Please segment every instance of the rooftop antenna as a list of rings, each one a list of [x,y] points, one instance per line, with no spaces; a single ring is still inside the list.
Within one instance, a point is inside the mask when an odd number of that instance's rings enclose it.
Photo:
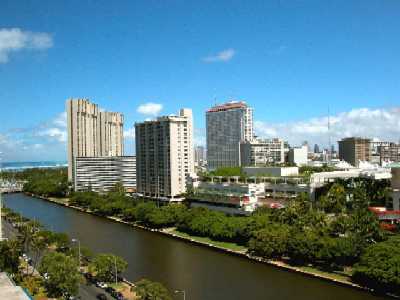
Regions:
[[[330,108],[328,105],[328,137],[329,141],[328,158],[328,162],[331,162],[332,152],[331,141],[330,124]]]

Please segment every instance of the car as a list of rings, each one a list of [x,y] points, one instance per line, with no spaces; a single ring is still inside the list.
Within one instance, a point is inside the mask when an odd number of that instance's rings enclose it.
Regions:
[[[99,293],[101,294],[97,294],[96,298],[100,300],[107,300],[107,296],[103,293]]]
[[[114,288],[110,287],[106,287],[105,290],[107,292],[111,294],[111,295],[116,292]]]
[[[96,286],[100,288],[103,288],[104,289],[108,287],[108,285],[103,282],[98,281],[97,283],[96,281]]]

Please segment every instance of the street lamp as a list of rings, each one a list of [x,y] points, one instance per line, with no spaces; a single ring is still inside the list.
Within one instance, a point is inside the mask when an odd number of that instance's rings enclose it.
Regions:
[[[183,300],[186,300],[186,294],[185,290],[175,290],[174,293],[177,294],[182,293],[183,295]]]
[[[78,269],[80,275],[81,269],[81,255],[80,244],[80,240],[79,240],[75,238],[74,238],[70,241],[73,243],[77,242],[78,244]],[[78,282],[78,296],[80,292],[80,279]]]
[[[79,240],[75,238],[74,237],[71,241],[74,243],[76,243],[77,241],[78,245],[78,261],[79,265],[78,266],[79,270],[81,270],[81,251],[80,240]]]
[[[117,259],[115,255],[114,256],[114,260],[115,274],[115,283],[117,286],[118,281],[117,274]]]

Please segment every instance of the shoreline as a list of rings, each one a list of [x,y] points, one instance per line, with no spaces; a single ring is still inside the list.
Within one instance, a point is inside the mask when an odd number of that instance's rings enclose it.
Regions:
[[[22,192],[26,195],[37,198],[85,213],[95,216],[107,219],[111,221],[124,224],[134,228],[149,231],[194,245],[208,248],[223,253],[243,258],[255,263],[261,263],[275,268],[281,270],[309,277],[318,279],[341,286],[356,289],[360,291],[368,292],[378,296],[382,296],[397,299],[399,299],[400,297],[392,294],[381,294],[376,292],[372,289],[349,281],[336,279],[326,275],[317,273],[311,271],[303,270],[299,267],[292,266],[280,261],[269,260],[261,257],[253,256],[246,252],[235,250],[196,240],[192,238],[178,235],[173,232],[169,232],[168,228],[164,229],[155,229],[123,220],[117,217],[107,216],[101,216],[91,211],[59,201],[55,198],[49,198],[33,194],[26,192]]]

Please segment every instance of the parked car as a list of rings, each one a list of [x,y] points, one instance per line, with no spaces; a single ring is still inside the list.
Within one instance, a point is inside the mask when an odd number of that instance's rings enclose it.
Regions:
[[[106,287],[105,290],[107,292],[112,295],[112,294],[116,292],[114,288],[110,287]]]
[[[107,300],[107,296],[103,293],[101,293],[97,295],[96,298],[100,300]]]
[[[104,289],[108,287],[108,285],[103,282],[96,282],[96,286],[100,288],[103,288]]]

